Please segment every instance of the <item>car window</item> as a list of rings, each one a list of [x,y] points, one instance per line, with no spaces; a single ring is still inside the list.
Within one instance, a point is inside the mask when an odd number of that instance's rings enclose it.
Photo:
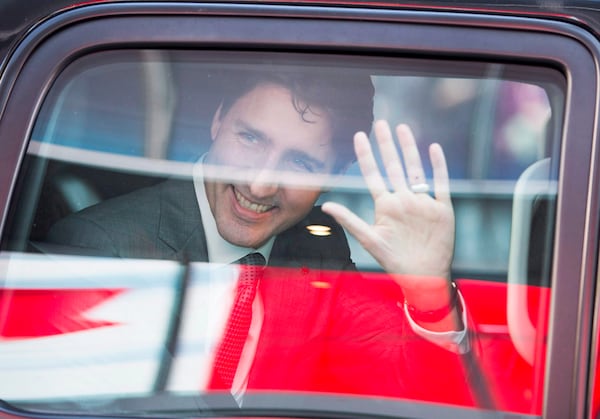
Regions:
[[[19,406],[83,413],[92,407],[106,413],[152,409],[124,401],[165,392],[177,396],[222,394],[214,379],[216,352],[234,302],[237,276],[252,264],[238,260],[242,247],[256,248],[267,256],[239,369],[232,378],[232,397],[238,405],[260,392],[361,395],[490,408],[509,412],[540,414],[542,403],[559,153],[565,98],[565,78],[555,69],[528,65],[389,57],[341,57],[332,55],[129,49],[88,54],[68,65],[51,86],[35,121],[10,208],[0,265],[6,276],[1,327],[0,398]],[[374,257],[364,246],[372,238],[351,227],[356,223],[373,224],[380,216],[373,197],[401,189],[398,176],[384,168],[390,149],[379,149],[370,121],[387,120],[393,129],[403,123],[411,128],[425,172],[417,187],[403,192],[434,202],[443,194],[443,180],[434,175],[429,154],[430,143],[440,143],[447,161],[450,194],[456,228],[450,277],[458,285],[462,317],[477,333],[436,340],[409,322],[402,290],[393,276],[414,273],[386,269],[393,255]],[[377,191],[364,178],[351,146],[354,131],[367,132],[386,191]],[[342,204],[358,217],[345,229],[317,208],[329,201]],[[283,89],[283,79],[298,84],[309,78],[329,80],[312,91]],[[331,117],[337,90],[344,90],[342,117]],[[405,252],[423,253],[407,234]],[[321,105],[311,105],[306,95],[318,93],[325,97]],[[296,114],[304,131],[283,123]],[[260,231],[247,227],[268,220]],[[404,155],[403,168],[412,164]]]

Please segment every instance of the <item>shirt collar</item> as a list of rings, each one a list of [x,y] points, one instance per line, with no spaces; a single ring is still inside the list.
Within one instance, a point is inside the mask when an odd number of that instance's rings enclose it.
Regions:
[[[232,244],[225,240],[218,232],[216,222],[207,199],[204,182],[203,169],[203,163],[206,153],[194,164],[193,171],[193,180],[196,197],[199,206],[206,239],[209,262],[216,263],[231,263],[252,252],[260,252],[268,263],[275,237],[271,237],[264,245],[256,249],[243,247]]]

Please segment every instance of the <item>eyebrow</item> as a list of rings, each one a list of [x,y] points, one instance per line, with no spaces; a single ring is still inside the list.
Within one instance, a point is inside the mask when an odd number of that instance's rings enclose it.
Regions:
[[[244,121],[240,119],[236,119],[234,122],[234,126],[236,130],[242,130],[247,131],[258,138],[271,141],[269,137],[263,132],[251,126],[247,123]]]

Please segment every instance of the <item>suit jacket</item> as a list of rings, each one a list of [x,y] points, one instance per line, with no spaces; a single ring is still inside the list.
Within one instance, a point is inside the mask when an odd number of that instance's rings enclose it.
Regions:
[[[423,340],[412,331],[399,304],[403,299],[400,289],[382,274],[374,275],[369,279],[356,272],[343,229],[316,206],[304,220],[277,236],[272,249],[269,265],[259,287],[264,306],[264,319],[254,361],[250,371],[248,389],[332,392],[393,396],[471,405],[473,401],[468,388],[468,371],[460,357]],[[207,248],[200,213],[191,181],[172,180],[119,197],[72,215],[58,222],[49,232],[48,241],[92,251],[96,254],[118,257],[168,259],[186,261],[207,261]],[[332,235],[323,237],[313,236],[304,227],[309,224],[324,224],[332,227]]]

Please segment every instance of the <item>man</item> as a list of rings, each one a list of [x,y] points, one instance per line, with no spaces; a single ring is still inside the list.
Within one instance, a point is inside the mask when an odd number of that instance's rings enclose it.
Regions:
[[[211,123],[211,148],[195,169],[193,182],[175,180],[119,197],[62,220],[50,231],[48,241],[91,249],[96,253],[122,257],[137,257],[233,263],[248,253],[260,252],[270,266],[260,280],[252,308],[252,324],[233,383],[227,383],[236,395],[251,389],[279,389],[346,392],[425,398],[428,383],[416,384],[416,378],[422,371],[415,361],[424,342],[450,347],[452,351],[431,352],[448,361],[446,375],[461,376],[459,353],[468,350],[461,304],[449,276],[454,236],[454,219],[449,193],[448,176],[443,153],[438,144],[430,147],[435,196],[429,194],[419,154],[410,130],[402,125],[395,130],[404,159],[402,164],[388,123],[378,120],[373,128],[392,189],[388,189],[378,168],[367,137],[372,118],[373,87],[368,76],[288,72],[284,73],[253,73],[231,85],[224,94]],[[375,219],[372,226],[342,206],[328,201],[320,208],[314,206],[323,186],[348,167],[355,155],[375,204]],[[382,284],[370,283],[351,273],[355,270],[341,225],[376,259],[391,280]],[[330,226],[332,234],[326,238],[313,237],[305,227],[312,224]],[[354,135],[354,149],[348,144]],[[422,339],[413,346],[409,340]]]

